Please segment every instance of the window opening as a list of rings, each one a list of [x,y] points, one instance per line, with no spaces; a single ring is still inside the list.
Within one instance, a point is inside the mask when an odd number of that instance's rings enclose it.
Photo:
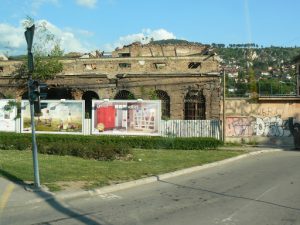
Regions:
[[[119,67],[122,68],[131,68],[131,64],[129,63],[119,63]]]
[[[155,93],[159,100],[160,98],[161,102],[161,109],[162,119],[165,119],[170,118],[170,98],[168,94],[167,93],[167,92],[160,90],[156,90]]]
[[[190,62],[188,66],[189,69],[196,69],[200,67],[201,65],[201,63],[199,62]]]
[[[96,70],[96,64],[84,64],[84,69],[87,70]]]
[[[132,55],[129,53],[119,53],[119,55],[118,53],[119,57],[130,57]]]
[[[157,69],[161,69],[165,68],[166,64],[164,63],[154,63],[155,68]]]
[[[205,120],[206,118],[205,113],[206,111],[205,98],[202,91],[199,91],[195,90],[193,91],[189,91],[186,96],[184,100],[185,109],[184,114],[185,114],[184,119],[187,120]]]
[[[130,92],[126,90],[122,90],[120,91],[116,94],[114,99],[121,100],[130,100],[135,99],[135,96]]]

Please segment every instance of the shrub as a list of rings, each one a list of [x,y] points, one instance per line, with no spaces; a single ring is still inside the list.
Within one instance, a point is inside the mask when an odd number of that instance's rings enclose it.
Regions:
[[[54,143],[48,143],[47,145],[39,143],[38,145],[38,149],[40,153],[56,155],[62,155],[60,156],[69,155],[79,157],[87,159],[106,160],[112,160],[127,156],[131,152],[129,148],[125,146],[121,148],[120,146],[110,145],[103,145],[95,143],[86,144],[69,142],[58,142]]]
[[[91,158],[101,160],[111,160],[116,158],[123,157],[130,152],[130,148],[153,149],[171,149],[192,150],[215,149],[224,143],[213,138],[202,137],[180,138],[176,138],[152,136],[94,136],[72,135],[68,135],[62,134],[58,135],[50,134],[37,134],[38,151],[45,154],[66,155],[71,155],[86,158]],[[9,149],[25,150],[31,148],[31,134],[0,133],[0,149],[4,150]]]

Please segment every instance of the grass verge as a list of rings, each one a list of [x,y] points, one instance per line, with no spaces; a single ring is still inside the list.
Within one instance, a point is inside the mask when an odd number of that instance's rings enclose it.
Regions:
[[[202,150],[147,150],[135,149],[133,152],[133,159],[129,161],[116,160],[112,161],[106,161],[88,160],[76,157],[68,156],[60,156],[39,154],[39,166],[41,183],[47,185],[53,192],[68,187],[68,182],[73,185],[76,181],[88,189],[132,180],[173,171],[199,165],[221,160],[239,155],[245,152],[240,151]],[[33,181],[33,173],[32,156],[31,151],[0,150],[0,175],[12,180]]]

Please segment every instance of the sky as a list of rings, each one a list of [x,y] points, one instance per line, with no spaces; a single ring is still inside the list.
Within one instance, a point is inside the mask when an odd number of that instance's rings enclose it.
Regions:
[[[255,43],[261,46],[300,46],[299,12],[300,6],[300,0],[164,0],[0,0],[0,54],[13,55],[26,54],[26,42],[24,36],[25,29],[21,24],[28,16],[34,19],[36,25],[43,24],[54,34],[65,52],[88,52],[96,50],[105,51],[111,51],[118,47],[137,41],[147,43],[151,38],[155,40],[170,39],[181,39],[206,44],[217,43],[230,44]]]

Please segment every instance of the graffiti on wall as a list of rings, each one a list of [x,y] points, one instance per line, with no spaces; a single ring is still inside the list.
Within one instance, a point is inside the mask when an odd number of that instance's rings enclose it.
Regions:
[[[231,117],[226,117],[226,136],[231,137],[241,137],[258,136],[275,137],[292,136],[288,125],[288,120],[284,120],[279,116],[253,117],[255,116],[246,117],[236,116]]]

